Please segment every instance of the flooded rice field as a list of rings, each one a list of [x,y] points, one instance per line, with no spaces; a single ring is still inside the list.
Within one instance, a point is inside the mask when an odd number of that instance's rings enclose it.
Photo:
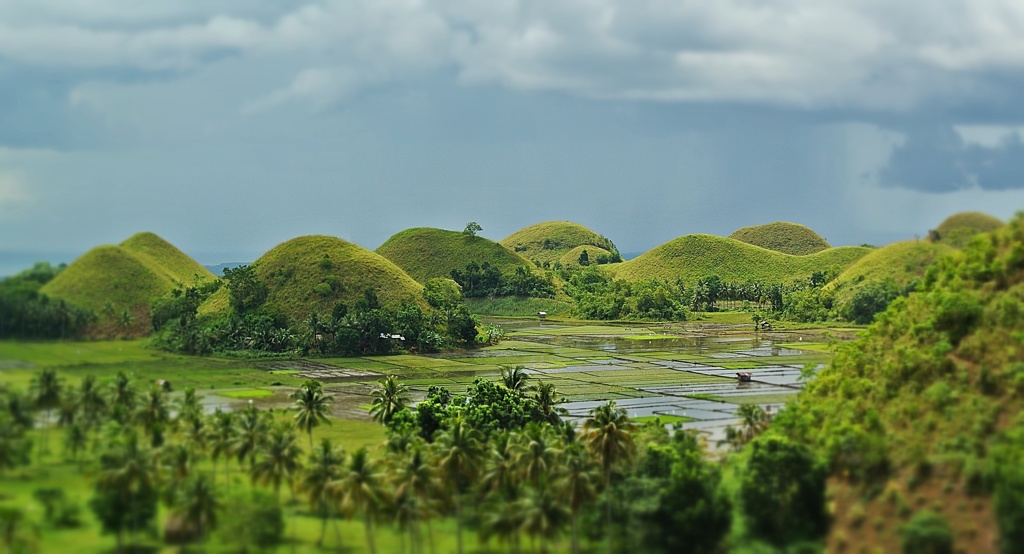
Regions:
[[[804,336],[800,332],[755,334],[746,326],[706,329],[678,326],[569,325],[549,322],[504,320],[498,323],[507,331],[507,339],[496,345],[468,352],[269,362],[262,369],[320,380],[334,397],[334,416],[366,420],[371,390],[378,379],[390,373],[399,376],[418,401],[431,385],[443,385],[458,395],[477,378],[497,379],[502,366],[523,366],[535,381],[551,382],[565,399],[569,420],[580,421],[597,405],[612,399],[633,418],[658,418],[707,433],[709,442],[720,440],[727,425],[735,425],[738,406],[752,402],[774,412],[803,386],[801,375],[823,366],[832,356],[820,337]],[[283,387],[271,397],[249,399],[265,407],[289,406],[288,391]],[[750,381],[740,382],[736,372],[751,372]],[[238,399],[223,401],[227,405],[238,405]]]

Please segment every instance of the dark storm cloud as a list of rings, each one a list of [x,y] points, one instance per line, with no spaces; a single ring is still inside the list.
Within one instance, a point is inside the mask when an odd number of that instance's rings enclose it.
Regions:
[[[1018,133],[1007,133],[998,144],[992,146],[966,142],[952,125],[926,125],[908,130],[904,143],[893,148],[887,163],[879,170],[879,179],[883,185],[940,193],[975,187],[988,190],[1024,189],[1024,146]]]

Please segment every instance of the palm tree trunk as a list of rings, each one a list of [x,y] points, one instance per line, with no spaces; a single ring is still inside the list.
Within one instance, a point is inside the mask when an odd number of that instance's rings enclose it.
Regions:
[[[456,525],[457,537],[457,550],[458,554],[462,554],[462,533],[461,522],[461,508],[459,494],[456,490],[455,499]]]
[[[607,550],[608,554],[611,554],[612,550],[612,529],[611,531],[612,512],[611,508],[612,496],[610,488],[610,466],[605,470],[606,476],[606,524],[605,531],[607,534]]]
[[[372,529],[372,522],[370,512],[368,509],[365,511],[364,520],[365,529],[366,533],[367,543],[371,554],[375,554],[375,546]]]
[[[579,554],[578,529],[578,514],[574,511],[572,515],[572,550],[573,554]]]

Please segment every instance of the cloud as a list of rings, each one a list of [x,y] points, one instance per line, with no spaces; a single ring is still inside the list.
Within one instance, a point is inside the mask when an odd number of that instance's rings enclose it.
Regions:
[[[1018,132],[1007,133],[995,144],[966,141],[956,129],[948,125],[932,125],[909,130],[904,143],[893,148],[887,163],[879,171],[879,180],[884,186],[905,188],[931,192],[943,193],[973,188],[992,190],[1024,189],[1024,145]]]
[[[0,218],[7,218],[13,214],[17,214],[20,209],[34,201],[33,196],[29,193],[21,175],[14,173],[0,173]]]
[[[464,85],[499,85],[525,91],[556,91],[582,97],[667,102],[730,102],[805,110],[862,110],[888,113],[986,103],[1015,96],[1024,63],[1024,4],[1014,0],[969,0],[826,2],[798,0],[751,2],[744,0],[567,0],[563,2],[439,0],[320,0],[293,7],[284,2],[175,2],[173,6],[125,1],[68,4],[52,0],[29,4],[0,0],[0,56],[17,63],[73,68],[189,71],[226,55],[239,56],[257,65],[287,58],[295,69],[289,81],[263,83],[264,91],[244,102],[268,106],[287,101],[306,102],[314,106],[345,101],[363,87],[402,81],[451,67]]]

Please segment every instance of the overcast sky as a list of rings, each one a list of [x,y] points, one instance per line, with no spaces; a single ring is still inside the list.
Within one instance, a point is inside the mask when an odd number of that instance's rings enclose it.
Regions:
[[[785,220],[807,224],[835,244],[885,243],[924,234],[952,212],[978,209],[1006,219],[1024,206],[1024,7],[1020,0],[714,0],[356,0],[292,2],[283,0],[0,0],[0,276],[39,260],[67,261],[94,245],[119,242],[141,230],[155,231],[203,263],[251,260],[276,244],[302,234],[331,234],[373,250],[394,233],[414,225],[459,229],[472,219],[495,241],[526,225],[554,219],[575,220],[611,238],[623,252],[639,252],[693,231],[725,235],[742,226]]]

